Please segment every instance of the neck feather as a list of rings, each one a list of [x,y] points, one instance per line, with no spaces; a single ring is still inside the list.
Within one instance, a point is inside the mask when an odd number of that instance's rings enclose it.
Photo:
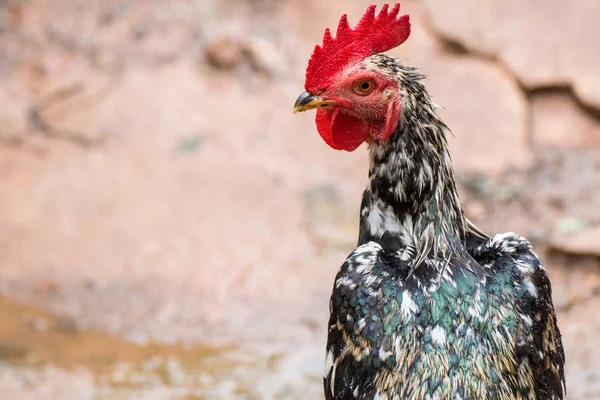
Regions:
[[[369,182],[363,198],[361,210],[361,234],[359,242],[374,240],[380,243],[386,250],[397,251],[419,264],[426,258],[448,259],[465,238],[465,220],[456,189],[455,181],[446,139],[449,130],[436,114],[434,105],[420,81],[423,76],[407,68],[398,74],[403,98],[403,114],[396,130],[387,141],[371,143],[370,148]]]

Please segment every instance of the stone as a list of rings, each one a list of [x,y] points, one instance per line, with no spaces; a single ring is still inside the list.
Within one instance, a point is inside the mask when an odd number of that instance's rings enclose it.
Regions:
[[[589,255],[600,256],[600,227],[593,227],[582,232],[571,235],[559,235],[552,238],[550,242],[551,247],[557,250],[567,253],[572,254]]]
[[[10,78],[0,79],[0,110],[3,110],[0,114],[0,139],[7,139],[11,137],[24,138],[28,127],[27,115],[29,102],[30,100],[22,82]]]
[[[243,43],[231,37],[218,37],[208,42],[204,47],[204,55],[209,64],[218,69],[231,69],[237,66],[243,59],[245,49]]]
[[[207,62],[212,66],[218,69],[230,70],[242,64],[247,64],[251,66],[253,70],[270,75],[280,69],[286,63],[282,58],[280,50],[274,45],[272,41],[257,37],[253,37],[243,38],[235,36],[219,36],[207,42],[204,47],[204,55]]]
[[[467,217],[473,222],[478,223],[485,220],[486,214],[487,216],[487,211],[485,203],[480,200],[476,199],[468,200],[464,205],[464,209]]]
[[[272,41],[256,37],[253,37],[248,40],[247,50],[249,62],[256,71],[262,72],[267,74],[271,74],[282,68],[286,64],[282,57],[280,49],[276,47]]]
[[[571,235],[582,232],[588,227],[589,223],[585,220],[580,218],[572,217],[565,217],[557,220],[554,227],[554,231],[559,234],[566,235]]]
[[[567,3],[559,0],[537,0],[527,1],[513,0],[497,1],[457,0],[450,2],[435,0],[425,0],[424,4],[429,13],[431,24],[438,33],[447,40],[461,44],[468,50],[501,60],[518,78],[526,88],[571,85],[580,99],[587,104],[600,109],[600,55],[598,51],[600,32],[600,3],[595,0],[578,0]]]
[[[536,145],[548,145],[566,148],[587,148],[600,146],[600,119],[594,117],[584,111],[568,93],[558,92],[549,94],[533,95],[530,103],[532,119],[533,139]]]
[[[306,190],[304,195],[305,205],[307,212],[307,226],[311,239],[318,245],[320,250],[325,251],[340,249],[350,253],[356,244],[356,238],[358,234],[358,210],[354,206],[354,213],[352,208],[347,206],[347,203],[333,185],[318,185],[320,186],[311,187]]]
[[[565,364],[569,399],[597,399],[600,392],[600,350],[597,344],[598,332],[600,328],[600,314],[598,310],[600,306],[600,297],[596,297],[580,303],[572,307],[569,312],[559,313],[558,317],[564,345],[568,360]]]

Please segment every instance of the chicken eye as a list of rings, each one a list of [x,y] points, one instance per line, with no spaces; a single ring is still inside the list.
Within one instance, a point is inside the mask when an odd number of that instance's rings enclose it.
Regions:
[[[374,87],[374,81],[370,79],[360,79],[362,80],[358,80],[353,83],[353,90],[356,94],[361,95],[366,95],[370,93],[373,89]]]

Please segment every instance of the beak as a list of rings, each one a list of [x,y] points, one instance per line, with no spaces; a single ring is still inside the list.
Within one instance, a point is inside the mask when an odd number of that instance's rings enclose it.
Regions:
[[[313,109],[320,108],[330,108],[335,105],[339,104],[338,102],[331,100],[324,99],[318,96],[312,94],[306,91],[299,96],[294,105],[293,113],[301,112]]]

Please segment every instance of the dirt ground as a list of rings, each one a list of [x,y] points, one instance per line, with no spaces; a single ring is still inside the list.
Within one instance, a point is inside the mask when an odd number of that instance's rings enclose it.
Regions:
[[[321,399],[321,379],[329,296],[335,272],[356,243],[358,207],[367,172],[365,148],[349,154],[330,150],[317,135],[312,114],[291,115],[292,103],[302,91],[307,59],[326,26],[334,27],[343,12],[354,24],[371,1],[221,0],[0,0],[0,392],[4,400],[53,399]],[[430,77],[427,83],[455,136],[449,140],[467,215],[489,233],[515,231],[529,237],[544,260],[552,281],[567,358],[567,385],[570,400],[600,399],[600,352],[596,344],[600,327],[600,66],[600,7],[592,0],[577,0],[565,6],[556,0],[523,2],[404,0],[403,11],[411,14],[413,35],[393,54],[422,69]]]

